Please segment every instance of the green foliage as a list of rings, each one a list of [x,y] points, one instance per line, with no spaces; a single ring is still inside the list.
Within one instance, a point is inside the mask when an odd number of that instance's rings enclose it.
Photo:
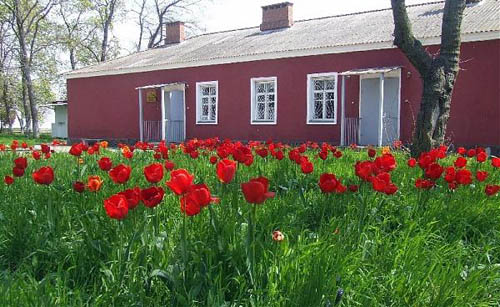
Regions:
[[[366,184],[361,185],[360,192],[337,195],[323,195],[316,184],[322,172],[336,173],[346,185],[360,182],[353,172],[354,161],[367,159],[366,152],[346,150],[340,159],[317,160],[313,151],[306,152],[315,165],[313,174],[303,175],[297,165],[286,158],[280,162],[273,159],[256,157],[253,166],[239,166],[235,180],[227,185],[220,184],[206,154],[194,160],[178,151],[169,155],[178,168],[186,168],[196,176],[196,183],[206,183],[221,202],[187,220],[187,262],[183,261],[181,244],[182,222],[178,198],[168,190],[162,203],[152,210],[140,205],[121,222],[107,218],[102,200],[128,187],[149,187],[142,172],[144,166],[154,162],[152,153],[136,151],[132,160],[126,160],[117,151],[105,150],[100,154],[111,157],[114,163],[130,164],[133,168],[131,179],[125,186],[117,186],[97,166],[98,155],[83,155],[84,165],[77,164],[75,157],[55,152],[49,160],[30,161],[26,174],[11,186],[0,185],[0,306],[309,306],[333,306],[340,288],[345,292],[339,304],[347,306],[492,306],[500,302],[500,211],[498,197],[486,198],[483,182],[449,191],[442,183],[430,191],[417,191],[413,180],[422,174],[420,170],[406,167],[406,154],[396,153],[398,168],[391,174],[400,191],[391,196],[376,193]],[[239,184],[261,174],[268,177],[277,196],[256,207],[255,285],[251,284],[247,267],[246,240],[250,205],[245,202]],[[105,180],[100,192],[79,194],[72,190],[71,183],[98,174]],[[56,179],[50,187],[33,184],[29,173],[44,165],[54,166]],[[4,151],[0,156],[0,176],[11,174],[14,155]],[[480,167],[491,172],[488,182],[499,183],[500,172],[485,164],[480,166],[471,161],[470,168]],[[286,238],[280,243],[272,241],[271,233],[279,228]],[[444,164],[453,163],[450,157]]]

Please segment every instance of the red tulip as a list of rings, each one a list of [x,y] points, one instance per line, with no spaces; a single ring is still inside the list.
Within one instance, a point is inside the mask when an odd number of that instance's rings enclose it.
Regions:
[[[474,149],[469,149],[467,152],[467,156],[470,157],[474,157],[476,154],[476,150]]]
[[[168,171],[172,171],[174,169],[175,165],[174,163],[168,160],[166,160],[164,164],[166,170]]]
[[[49,154],[51,150],[50,148],[51,147],[45,144],[41,144],[40,147],[41,145],[41,149],[42,153],[47,154]]]
[[[415,183],[416,188],[423,189],[429,189],[433,187],[434,186],[434,182],[431,180],[424,179],[420,178],[418,178]]]
[[[396,163],[395,159],[393,155],[389,153],[387,153],[375,159],[374,163],[377,168],[378,169],[384,172],[390,172],[396,168]]]
[[[335,157],[338,158],[342,157],[342,152],[340,151],[335,151],[334,154]]]
[[[111,218],[120,220],[126,217],[128,213],[128,205],[127,200],[123,195],[115,194],[108,198],[109,199],[104,200],[104,205],[107,215]]]
[[[429,165],[425,171],[425,175],[429,178],[435,180],[439,179],[441,176],[444,170],[444,168],[440,165],[437,163],[433,163]]]
[[[342,185],[339,179],[338,180],[334,174],[323,173],[320,177],[319,183],[318,184],[320,188],[323,193],[330,193],[334,192],[338,193],[342,193],[346,190],[345,186]]]
[[[124,196],[127,200],[128,204],[128,209],[131,210],[135,208],[139,203],[141,199],[141,190],[137,187],[134,188],[125,190],[117,194]]]
[[[461,168],[465,167],[467,163],[467,159],[463,157],[459,157],[455,160],[454,165],[457,168]]]
[[[14,183],[14,178],[10,176],[5,176],[4,178],[4,182],[6,185],[10,185]]]
[[[237,165],[235,161],[227,159],[223,159],[217,163],[216,170],[217,175],[220,181],[224,183],[230,183],[233,179],[235,175]]]
[[[476,179],[480,182],[481,182],[485,181],[488,177],[489,173],[486,171],[477,171],[476,174]]]
[[[493,157],[492,160],[491,165],[492,163],[492,166],[496,168],[500,168],[500,158],[498,157]]]
[[[74,156],[77,157],[81,156],[82,152],[82,144],[80,143],[78,144],[73,144],[70,149],[68,153]]]
[[[460,147],[457,149],[457,153],[463,156],[466,154],[466,149],[464,147]]]
[[[187,170],[183,169],[178,169],[171,172],[171,177],[170,181],[166,182],[166,185],[177,195],[182,195],[186,193],[191,185],[194,179],[194,176],[190,174]]]
[[[49,166],[45,167],[42,167],[38,170],[33,173],[32,177],[36,183],[45,185],[49,185],[53,182],[54,178],[54,174],[53,169]]]
[[[14,160],[14,162],[15,166],[19,168],[26,169],[27,167],[27,158],[23,157],[19,157]]]
[[[260,148],[256,150],[256,152],[259,156],[263,158],[267,157],[268,153],[268,150],[267,149],[263,147],[264,148]]]
[[[249,180],[251,181],[244,183],[240,184],[245,198],[248,203],[258,204],[262,204],[266,199],[271,198],[275,196],[275,192],[269,192],[268,190],[269,186],[269,182],[267,178],[263,177],[260,177]]]
[[[481,163],[486,161],[487,157],[487,154],[483,151],[482,151],[478,153],[476,157],[476,160]]]
[[[73,183],[73,190],[79,193],[80,193],[84,192],[85,188],[85,184],[83,182],[77,181]]]
[[[13,169],[13,175],[16,177],[22,177],[24,175],[25,171],[25,170],[26,169],[15,166]]]
[[[120,164],[115,167],[109,171],[109,174],[111,178],[114,182],[118,184],[122,184],[128,181],[130,176],[131,171],[131,167],[126,165]]]
[[[456,180],[458,184],[467,185],[471,183],[472,181],[472,174],[469,170],[465,169],[461,169],[456,172],[455,179]]]
[[[284,158],[284,155],[282,151],[277,151],[279,152],[276,152],[275,158],[280,161]]]
[[[372,148],[371,148],[369,149],[368,150],[368,156],[372,158],[376,156],[376,150]]]
[[[35,160],[39,160],[41,157],[41,153],[38,151],[34,151],[32,152],[32,156]]]
[[[359,190],[359,186],[357,185],[349,185],[349,190],[352,192],[357,192]]]
[[[164,174],[163,169],[163,165],[159,163],[154,163],[144,168],[144,174],[146,178],[147,181],[151,183],[156,183],[160,182],[163,178]]]
[[[163,188],[154,186],[147,189],[142,190],[141,193],[141,199],[145,206],[149,208],[153,208],[156,206],[163,200],[164,192]]]
[[[485,193],[489,196],[493,196],[499,192],[500,190],[500,185],[487,185],[485,188]]]
[[[328,155],[328,151],[321,151],[318,155],[323,161],[327,159]]]
[[[301,162],[301,169],[304,174],[308,174],[312,172],[313,172],[314,168],[313,164],[309,161],[305,160],[306,161]]]
[[[106,157],[102,157],[98,162],[99,168],[104,171],[109,171],[112,167],[112,162],[110,158]]]
[[[210,159],[210,163],[213,164],[217,163],[218,159],[216,156],[211,156]]]
[[[197,151],[194,151],[190,152],[190,157],[193,159],[197,159],[199,155],[199,152]]]
[[[200,184],[196,185],[192,185],[187,193],[180,199],[181,207],[181,212],[185,213],[188,216],[193,216],[201,212],[202,208],[209,205],[212,202],[218,202],[218,199],[212,197],[209,188],[204,184]]]
[[[407,163],[409,167],[413,168],[414,167],[415,167],[417,162],[416,159],[412,158],[410,158]]]

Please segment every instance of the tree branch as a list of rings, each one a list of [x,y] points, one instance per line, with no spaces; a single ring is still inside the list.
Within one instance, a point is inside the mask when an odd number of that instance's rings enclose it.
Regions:
[[[432,57],[427,52],[420,41],[414,37],[405,4],[405,0],[391,0],[393,14],[395,26],[394,35],[394,44],[400,48],[405,54],[414,67],[419,70],[420,75],[426,75],[432,65]]]

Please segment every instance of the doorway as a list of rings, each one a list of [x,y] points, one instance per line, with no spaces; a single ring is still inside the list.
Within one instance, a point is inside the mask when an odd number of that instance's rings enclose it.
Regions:
[[[162,92],[162,139],[169,143],[180,143],[184,141],[186,136],[185,113],[185,94],[184,90],[181,90],[164,88]]]
[[[400,114],[400,77],[399,74],[397,76],[391,75],[381,78],[381,75],[368,75],[360,77],[360,116],[359,139],[361,145],[392,145],[394,141],[399,140]],[[380,98],[381,82],[383,82],[383,103]],[[380,133],[382,133],[382,137],[380,140]],[[381,103],[383,104],[381,109]]]

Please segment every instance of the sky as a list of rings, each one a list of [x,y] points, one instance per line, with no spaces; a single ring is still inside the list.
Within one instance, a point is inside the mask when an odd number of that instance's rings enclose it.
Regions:
[[[196,10],[194,18],[200,21],[200,25],[205,33],[235,29],[261,25],[262,11],[261,6],[282,2],[285,0],[208,0]],[[390,7],[390,0],[287,0],[294,3],[294,20],[300,20],[363,11]],[[115,33],[124,48],[129,51],[133,49],[133,42],[138,36],[137,26],[133,22],[132,18],[124,18],[122,22],[116,27]],[[406,0],[408,5],[418,3],[431,2],[436,0]]]

